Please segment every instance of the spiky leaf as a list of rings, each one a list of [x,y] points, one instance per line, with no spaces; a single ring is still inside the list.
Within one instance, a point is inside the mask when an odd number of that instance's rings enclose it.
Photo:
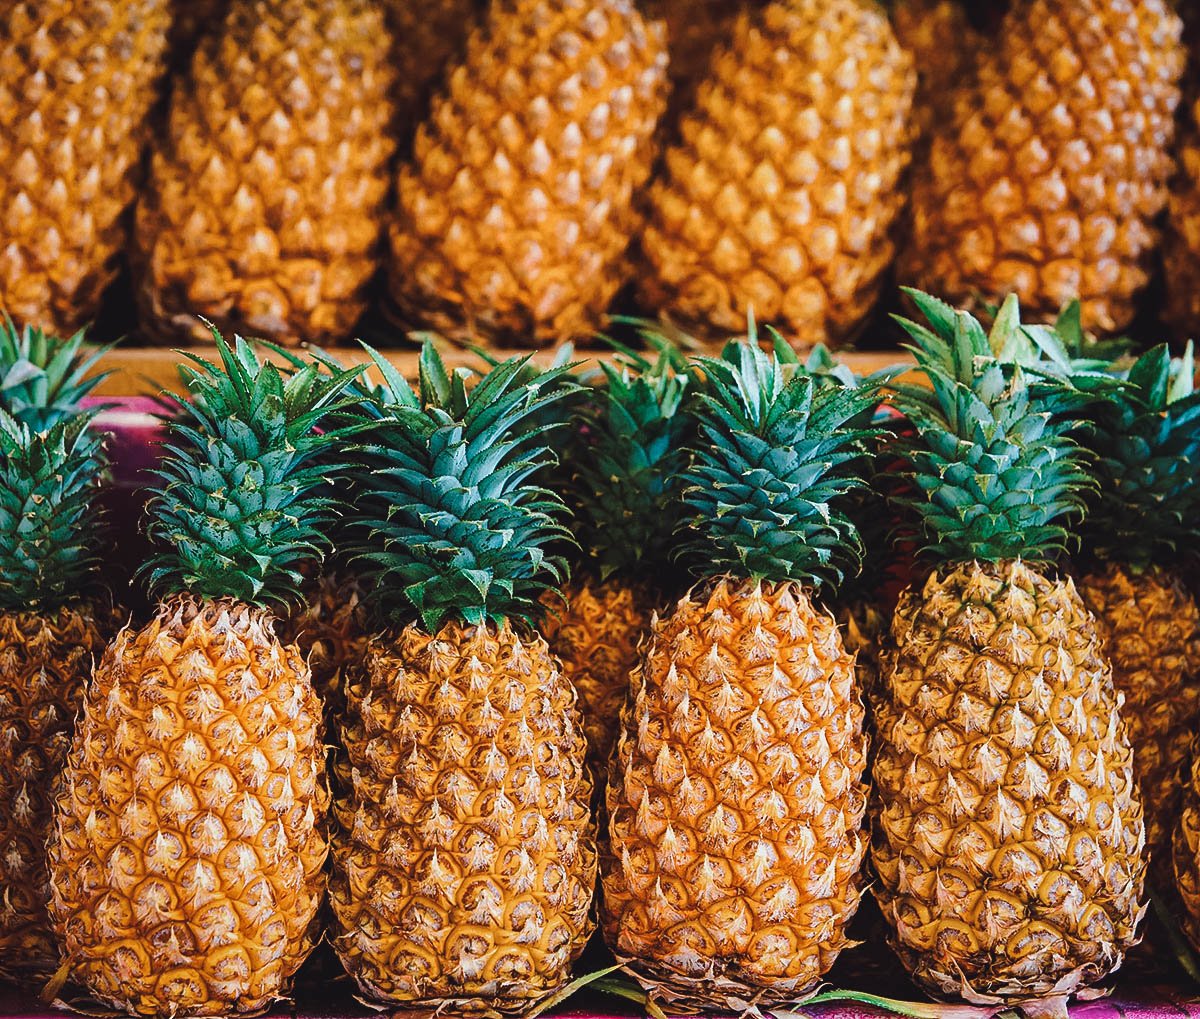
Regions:
[[[0,610],[55,610],[93,585],[98,557],[97,539],[101,533],[97,495],[106,466],[102,438],[89,428],[93,414],[79,413],[56,422],[44,431],[37,431],[0,408]]]
[[[109,347],[91,349],[85,346],[85,334],[83,330],[68,338],[59,338],[29,326],[19,329],[6,314],[0,321],[0,406],[18,420],[29,425],[36,432],[45,431],[54,424],[77,413],[81,403],[108,374],[94,372],[94,367]]]
[[[148,507],[148,535],[160,550],[147,566],[151,586],[159,593],[189,592],[204,598],[232,597],[254,605],[285,604],[299,596],[300,568],[307,562],[321,557],[328,543],[325,533],[337,505],[323,488],[328,474],[339,467],[321,456],[345,436],[340,428],[318,430],[326,418],[343,409],[355,371],[327,374],[315,362],[284,376],[272,363],[260,361],[252,346],[238,336],[231,347],[214,329],[220,364],[189,354],[180,371],[191,397],[179,404],[180,415],[170,423],[158,480]]]
[[[567,562],[548,548],[570,537],[561,522],[562,502],[532,479],[554,459],[545,437],[556,426],[547,408],[573,391],[564,382],[567,366],[531,373],[529,358],[506,360],[477,377],[470,370],[446,371],[431,341],[422,350],[418,407],[409,399],[388,406],[388,419],[372,434],[364,454],[366,465],[356,482],[365,493],[354,514],[359,542],[352,549],[378,614],[395,624],[417,615],[432,633],[449,616],[477,625],[506,619],[532,622],[539,612],[539,595],[566,580]]]

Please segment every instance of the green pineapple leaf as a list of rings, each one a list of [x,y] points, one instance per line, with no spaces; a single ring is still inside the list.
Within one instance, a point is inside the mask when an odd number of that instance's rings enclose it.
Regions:
[[[85,331],[81,330],[69,338],[60,338],[30,326],[19,329],[6,314],[0,320],[0,407],[18,420],[28,424],[36,432],[45,431],[54,424],[77,413],[83,400],[108,376],[108,372],[94,372],[95,367],[111,346],[90,349],[85,346]]]
[[[41,431],[0,408],[0,610],[13,611],[35,610],[53,611],[95,586],[99,557],[98,540],[102,534],[97,496],[107,467],[102,438],[91,427],[95,411],[62,416]]]
[[[567,560],[550,549],[571,539],[561,520],[565,508],[559,498],[541,486],[535,478],[556,459],[545,438],[562,423],[551,411],[552,404],[569,399],[577,388],[568,381],[569,364],[538,372],[529,358],[515,358],[491,367],[470,384],[472,373],[447,373],[431,341],[422,350],[418,407],[406,398],[386,407],[386,418],[369,436],[355,484],[362,493],[353,514],[357,540],[350,552],[366,579],[371,606],[390,624],[403,624],[415,616],[432,633],[450,616],[478,626],[507,619],[533,623],[541,611],[538,599],[547,588],[560,586],[567,578]]]
[[[153,591],[163,595],[186,591],[204,599],[231,598],[257,605],[283,606],[298,598],[302,565],[322,558],[329,541],[326,533],[340,505],[326,489],[327,476],[342,468],[323,455],[348,435],[342,427],[325,428],[326,420],[343,413],[355,397],[347,394],[359,370],[330,373],[314,361],[285,374],[271,363],[260,361],[252,346],[238,336],[231,347],[214,328],[219,365],[187,352],[179,371],[191,396],[179,402],[179,416],[169,422],[162,463],[155,473],[159,481],[147,506],[149,537],[160,550],[144,568]]]

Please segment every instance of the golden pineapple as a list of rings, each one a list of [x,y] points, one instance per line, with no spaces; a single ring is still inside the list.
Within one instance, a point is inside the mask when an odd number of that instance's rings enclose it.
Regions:
[[[901,278],[959,301],[995,303],[1011,292],[1040,317],[1052,317],[1070,298],[1082,298],[1084,326],[1106,333],[1122,330],[1134,316],[1137,298],[1147,282],[1159,233],[1154,221],[1166,203],[1175,115],[1184,63],[1180,21],[1168,0],[1014,0],[991,45],[985,45],[967,92],[958,98],[953,117],[937,129],[927,165],[914,175],[912,198],[912,242],[900,267]]]
[[[653,136],[666,99],[666,51],[661,24],[646,22],[630,0],[493,0],[485,20],[472,31],[463,61],[453,70],[416,137],[413,160],[399,174],[399,212],[390,231],[389,288],[398,316],[407,323],[431,326],[451,337],[540,345],[593,335],[626,273],[625,253],[636,225],[635,196],[649,177],[654,157]]]
[[[1068,538],[1063,522],[1082,510],[1086,460],[1068,436],[1080,425],[1068,412],[1067,383],[1035,380],[995,357],[1022,336],[1014,297],[1002,308],[991,337],[965,314],[913,291],[930,327],[903,322],[919,349],[918,361],[936,388],[903,390],[899,403],[918,435],[907,454],[909,479],[935,568],[926,582],[903,593],[891,626],[892,650],[884,656],[883,692],[873,707],[879,745],[873,768],[872,857],[878,880],[873,888],[899,957],[917,982],[935,994],[991,1005],[1020,1006],[1027,1014],[1064,1017],[1068,998],[1091,988],[1119,967],[1144,915],[1145,831],[1132,751],[1099,627],[1070,580],[1058,579],[1047,562]]]
[[[97,566],[105,533],[95,505],[107,464],[100,435],[92,430],[93,412],[80,412],[80,402],[102,378],[89,372],[103,352],[83,353],[83,333],[64,341],[30,328],[19,330],[7,319],[0,321],[0,977],[38,988],[58,969],[58,951],[45,910],[49,895],[44,846],[51,822],[51,789],[66,756],[92,663],[121,624],[107,594],[97,587]]]
[[[394,65],[398,71],[392,97],[396,109],[399,137],[404,147],[427,112],[432,93],[441,84],[447,67],[461,57],[469,32],[480,12],[482,0],[386,0],[394,43]]]
[[[126,244],[126,213],[137,188],[148,115],[156,101],[163,72],[171,17],[171,0],[23,0],[6,4],[0,29],[0,163],[5,169],[0,182],[0,307],[16,318],[64,335],[96,316],[103,292],[116,274],[118,256]]]
[[[649,190],[649,219],[641,242],[647,268],[640,280],[643,302],[701,333],[731,333],[744,326],[748,312],[778,327],[792,340],[804,343],[844,340],[869,314],[893,254],[890,230],[905,201],[899,183],[909,160],[909,118],[916,78],[911,58],[896,40],[885,14],[872,0],[781,0],[738,17],[681,127],[681,140],[667,150],[664,170]]]
[[[366,306],[366,287],[376,270],[380,253],[383,207],[394,144],[390,134],[393,75],[384,14],[372,0],[255,0],[233,4],[222,28],[206,35],[172,98],[167,136],[154,156],[148,187],[137,208],[135,268],[145,328],[163,340],[202,339],[208,334],[200,315],[220,326],[294,345],[304,341],[329,344],[345,341]]]
[[[672,125],[679,115],[692,106],[698,86],[707,76],[716,48],[727,40],[734,20],[740,9],[750,4],[731,0],[648,0],[646,7],[651,16],[661,20],[666,24],[671,87],[667,123]]]
[[[1176,153],[1178,166],[1171,185],[1163,244],[1163,258],[1167,299],[1163,314],[1179,334],[1188,337],[1200,335],[1200,96],[1189,104],[1185,117],[1181,119],[1179,144]]]
[[[573,692],[544,639],[531,626],[546,587],[565,574],[565,563],[545,547],[567,536],[558,519],[563,505],[530,480],[552,457],[530,424],[561,396],[562,367],[534,375],[520,358],[496,365],[471,388],[451,383],[431,344],[422,353],[420,396],[393,388],[393,411],[369,438],[364,474],[370,489],[356,503],[356,541],[347,551],[365,567],[367,600],[391,625],[371,639],[363,666],[348,689],[348,721],[342,733],[351,782],[338,801],[331,900],[335,917],[333,947],[363,993],[378,1001],[437,1013],[523,1014],[564,987],[592,929],[591,904],[596,878],[596,851],[585,743]]]
[[[768,1008],[805,997],[849,944],[844,931],[861,900],[867,744],[853,661],[831,616],[817,608],[806,585],[838,577],[858,556],[856,531],[838,504],[854,481],[851,464],[869,436],[849,423],[877,400],[869,386],[857,391],[819,383],[803,370],[790,375],[749,338],[728,345],[721,359],[703,359],[699,365],[708,380],[704,403],[696,409],[700,436],[683,479],[686,520],[697,537],[686,550],[708,579],[661,617],[656,617],[624,711],[607,789],[608,839],[602,859],[604,933],[617,959],[668,1010]]]
[[[314,945],[316,915],[325,891],[327,785],[320,705],[300,651],[277,640],[270,603],[285,603],[298,594],[299,567],[315,556],[328,515],[320,457],[344,434],[338,428],[316,430],[337,407],[348,376],[321,377],[313,365],[284,378],[239,338],[231,349],[217,336],[220,365],[200,361],[180,371],[194,398],[182,403],[148,510],[148,533],[160,552],[146,567],[153,588],[166,595],[145,627],[127,628],[110,644],[85,693],[83,711],[58,794],[48,857],[52,894],[50,912],[68,974],[104,1005],[126,1013],[156,1017],[215,1016],[262,1011],[287,994],[291,979]]]

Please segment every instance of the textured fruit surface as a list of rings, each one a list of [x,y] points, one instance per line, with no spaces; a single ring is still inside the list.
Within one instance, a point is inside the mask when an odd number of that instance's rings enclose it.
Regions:
[[[542,638],[522,639],[507,626],[472,627],[449,622],[433,638],[410,626],[396,638],[372,641],[362,682],[349,689],[350,720],[343,739],[354,770],[352,793],[338,802],[331,898],[338,931],[333,943],[344,965],[363,991],[380,1000],[464,1012],[525,1012],[565,984],[592,928],[590,910],[596,874],[595,834],[589,812],[591,785],[585,764],[585,744],[571,692]]]
[[[576,690],[584,732],[588,742],[588,758],[598,782],[603,780],[616,738],[619,716],[629,688],[630,678],[638,663],[638,650],[642,637],[648,632],[655,601],[648,591],[618,582],[592,583],[586,581],[572,585],[564,593],[566,604],[555,611],[553,605],[544,625],[545,636],[553,652],[561,660],[564,674]]]
[[[750,2],[743,4],[733,0],[649,0],[645,5],[649,15],[666,23],[669,58],[669,74],[671,85],[667,122],[671,123],[692,104],[699,86],[708,74],[716,48],[728,39],[734,19],[743,6],[752,6]]]
[[[427,113],[432,92],[443,83],[446,68],[461,56],[469,33],[483,5],[480,0],[386,0],[393,40],[393,63],[397,71],[393,96],[400,139],[403,145]]]
[[[869,313],[894,250],[888,233],[905,200],[898,183],[909,161],[909,117],[916,78],[910,55],[900,47],[881,8],[867,0],[790,0],[742,14],[732,26],[728,45],[720,49],[692,110],[681,122],[681,140],[667,150],[664,170],[649,191],[650,214],[641,246],[649,269],[641,282],[642,299],[654,311],[666,311],[697,332],[736,332],[744,328],[749,311],[804,343],[843,339]]]
[[[956,104],[953,118],[935,133],[927,169],[915,175],[912,194],[913,242],[900,268],[900,278],[955,302],[998,301],[1015,291],[1029,317],[1052,317],[1068,299],[1082,298],[1084,325],[1104,333],[1123,329],[1134,315],[1136,298],[1146,284],[1158,233],[1153,221],[1166,204],[1178,86],[1184,63],[1180,23],[1168,0],[1016,0],[978,62],[976,80]]]
[[[861,828],[866,804],[864,716],[851,661],[832,618],[816,610],[798,585],[719,581],[706,596],[682,599],[668,616],[655,620],[632,700],[625,712],[607,795],[610,839],[603,861],[603,923],[608,944],[655,998],[668,1007],[734,1009],[793,1000],[815,985],[847,944],[844,928],[859,903],[866,838]]]
[[[633,198],[649,177],[654,156],[653,135],[666,101],[666,50],[661,23],[647,23],[630,0],[495,0],[482,24],[471,33],[463,63],[454,68],[416,137],[414,159],[399,175],[399,214],[391,229],[390,291],[400,318],[435,327],[447,335],[543,345],[592,334],[625,276],[625,252],[638,219]]]
[[[134,198],[148,114],[156,99],[164,67],[171,8],[168,0],[30,0],[5,4],[0,41],[0,189],[0,307],[16,319],[66,334],[96,316],[103,292],[116,273],[116,258],[126,244],[126,210]]]
[[[1145,811],[1147,840],[1156,874],[1169,875],[1172,833],[1179,815],[1181,783],[1190,759],[1190,745],[1200,717],[1200,608],[1179,579],[1156,567],[1136,574],[1115,564],[1078,578],[1079,592],[1100,623],[1112,664],[1114,685],[1126,698],[1122,714],[1129,729]]]
[[[1180,815],[1173,832],[1173,859],[1176,884],[1183,907],[1181,915],[1181,927],[1194,948],[1200,951],[1200,753],[1192,752],[1189,765],[1185,770]]]
[[[1098,626],[1070,581],[1053,581],[1021,562],[948,566],[903,595],[891,628],[896,650],[885,659],[885,692],[875,715],[880,744],[873,769],[873,860],[879,880],[872,888],[892,929],[892,944],[915,978],[931,991],[977,1002],[1017,1001],[1065,1015],[1065,997],[1113,971],[1137,939],[1145,874],[1143,813],[1134,777],[1133,756]]]
[[[369,636],[362,603],[362,588],[355,577],[344,573],[325,573],[305,588],[305,602],[280,625],[280,637],[286,643],[295,643],[310,666],[313,685],[322,701],[331,726],[344,718],[346,706],[346,670],[359,667],[365,654]]]
[[[969,79],[977,55],[984,43],[984,38],[971,24],[965,4],[958,0],[900,0],[892,9],[892,24],[898,40],[913,56],[919,76],[912,116],[918,139],[927,139],[933,129],[951,119],[956,96]]]
[[[172,100],[167,136],[154,156],[147,193],[138,205],[136,234],[139,299],[151,331],[167,340],[211,338],[199,315],[223,328],[291,344],[307,341],[329,344],[345,340],[366,306],[365,289],[378,264],[392,140],[390,95],[394,79],[384,12],[369,0],[257,0],[233,5],[222,28],[204,37],[187,76],[178,82]]]
[[[887,622],[880,608],[874,601],[864,599],[838,605],[835,614],[843,638],[846,650],[855,656],[855,665],[858,682],[865,701],[869,706],[882,691],[881,678],[881,658],[887,633]]]
[[[87,677],[109,638],[119,626],[112,611],[90,606],[71,606],[52,613],[0,612],[0,977],[40,988],[58,969],[59,955],[46,912],[49,890],[44,846],[50,828],[52,809],[51,788],[66,758]]]
[[[282,995],[313,945],[313,921],[325,887],[325,780],[320,708],[299,652],[276,641],[270,615],[233,601],[203,603],[186,597],[167,602],[141,631],[124,630],[108,648],[89,689],[58,797],[49,855],[52,895],[50,913],[73,977],[102,1003],[123,1012],[160,1016],[219,1015],[260,1010]]]

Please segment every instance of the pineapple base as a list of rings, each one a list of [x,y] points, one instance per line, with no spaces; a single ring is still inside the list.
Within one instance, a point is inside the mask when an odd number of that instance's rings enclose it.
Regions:
[[[739,1011],[803,1000],[848,945],[844,929],[859,905],[866,840],[862,827],[866,801],[863,714],[852,662],[832,617],[817,610],[799,585],[720,580],[708,592],[685,598],[664,618],[655,618],[631,700],[622,715],[622,729],[608,787],[609,843],[602,862],[604,933],[613,952],[656,1002],[673,1010],[728,1009]]]

